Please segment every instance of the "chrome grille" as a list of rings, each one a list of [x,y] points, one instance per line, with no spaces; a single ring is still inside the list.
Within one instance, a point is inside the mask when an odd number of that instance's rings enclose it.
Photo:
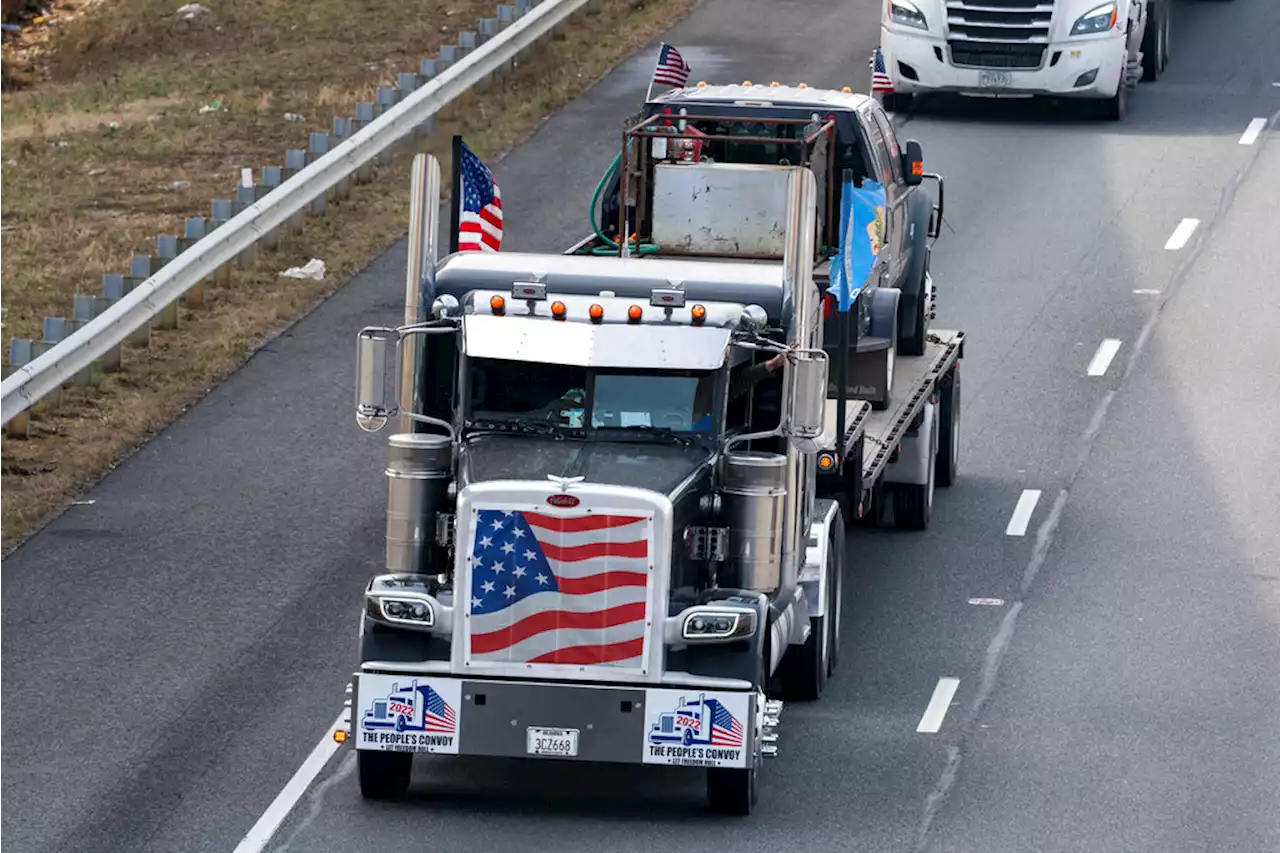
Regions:
[[[1055,7],[1055,0],[947,0],[948,43],[953,65],[989,68],[1036,68],[1041,66],[1049,39],[1050,26]]]

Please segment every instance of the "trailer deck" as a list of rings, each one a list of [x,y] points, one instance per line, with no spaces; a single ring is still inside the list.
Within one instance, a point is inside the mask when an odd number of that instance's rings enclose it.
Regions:
[[[894,363],[894,385],[895,395],[888,408],[875,411],[867,401],[849,401],[846,405],[846,428],[841,456],[847,458],[860,436],[865,437],[863,459],[862,483],[869,485],[874,484],[883,472],[894,450],[924,406],[937,381],[963,356],[964,333],[960,331],[929,329],[925,355],[910,357],[898,356]],[[833,436],[837,433],[837,399],[829,398],[825,412],[825,434]]]

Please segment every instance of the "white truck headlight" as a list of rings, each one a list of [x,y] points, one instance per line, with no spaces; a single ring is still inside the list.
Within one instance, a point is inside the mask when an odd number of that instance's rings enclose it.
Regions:
[[[889,17],[893,23],[922,30],[928,30],[928,24],[926,18],[917,6],[910,0],[889,0]]]
[[[753,635],[756,631],[757,615],[754,610],[708,606],[698,606],[688,610],[683,619],[681,627],[681,637],[686,642],[721,642]]]
[[[1070,35],[1096,34],[1106,32],[1114,27],[1118,16],[1117,3],[1109,2],[1098,6],[1082,15],[1073,25]]]
[[[380,575],[371,580],[365,593],[366,613],[373,620],[387,624],[425,630],[431,629],[435,623],[435,600],[427,591],[426,578],[418,576],[392,575]]]

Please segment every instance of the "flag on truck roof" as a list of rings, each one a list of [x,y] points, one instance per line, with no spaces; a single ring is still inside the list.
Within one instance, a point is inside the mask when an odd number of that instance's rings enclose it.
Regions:
[[[553,516],[530,511],[482,509],[477,512],[470,561],[468,649],[472,662],[595,665],[637,667],[644,653],[649,575],[649,518],[641,516],[586,513]]]
[[[879,48],[876,48],[870,60],[870,66],[872,71],[871,94],[873,95],[893,92],[893,85],[886,66],[883,55]]]
[[[668,86],[678,88],[685,86],[691,73],[691,67],[678,50],[664,42],[661,46],[660,52],[651,81],[651,86],[656,85]]]
[[[461,147],[460,172],[462,186],[461,197],[462,206],[459,220],[458,251],[499,251],[503,233],[503,218],[500,189],[487,166],[463,143]]]

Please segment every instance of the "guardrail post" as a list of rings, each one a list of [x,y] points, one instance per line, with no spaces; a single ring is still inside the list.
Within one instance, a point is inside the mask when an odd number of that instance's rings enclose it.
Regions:
[[[424,80],[417,73],[409,72],[402,72],[397,74],[396,88],[397,92],[397,101],[402,100],[423,84]],[[402,138],[397,146],[397,150],[413,150],[416,146],[416,139],[423,132],[420,125],[413,132]]]
[[[375,106],[372,102],[362,101],[355,104],[355,115],[352,121],[352,130],[353,134],[369,124],[376,118],[375,111]],[[373,161],[367,161],[356,171],[356,179],[359,184],[366,184],[372,180],[375,167]]]
[[[73,310],[72,323],[74,328],[78,329],[90,322],[102,313],[110,305],[106,299],[89,294],[75,294],[73,302]],[[121,348],[117,346],[106,353],[93,365],[77,374],[73,381],[80,385],[87,384],[92,377],[92,371],[95,366],[105,372],[115,372],[121,369]]]
[[[437,63],[440,70],[442,72],[453,66],[458,61],[458,49],[457,45],[451,44],[440,46]]]
[[[340,144],[352,135],[351,119],[347,117],[334,117],[332,127],[331,139],[335,145]],[[339,199],[347,199],[350,195],[353,179],[349,176],[343,178],[335,185],[334,194]]]
[[[283,183],[283,169],[275,164],[261,167],[261,192],[258,198],[265,198]],[[282,229],[278,226],[267,233],[262,240],[262,244],[268,248],[275,249],[279,245]]]
[[[185,252],[205,236],[207,230],[206,221],[203,217],[189,217],[185,220],[184,235],[180,242],[180,250]],[[194,308],[203,307],[205,300],[205,281],[203,280],[189,288],[181,298],[188,307]]]
[[[260,197],[260,187],[253,185],[246,186],[242,184],[236,187],[235,198],[233,204],[233,213],[238,214],[256,202]],[[252,265],[256,256],[256,246],[251,245],[237,256],[236,263],[241,268],[246,268]]]
[[[62,387],[60,386],[34,404],[30,409],[37,414],[43,414],[52,412],[60,406],[62,401]],[[33,360],[49,351],[56,344],[43,340],[31,341],[31,356]]]
[[[179,254],[178,238],[173,235],[157,235],[156,240],[156,255],[150,258],[150,271],[152,275]],[[159,312],[152,326],[157,329],[177,329],[179,322],[179,305],[178,300],[174,300]]]
[[[459,59],[473,53],[477,46],[477,33],[474,31],[462,31],[458,33],[458,51]]]
[[[306,161],[308,165],[324,156],[329,150],[329,138],[326,133],[316,132],[310,132],[309,145],[306,157]],[[328,195],[331,191],[327,191],[318,195],[311,203],[309,207],[310,213],[316,216],[323,215],[327,208]]]
[[[74,331],[74,325],[69,319],[61,317],[44,317],[42,327],[42,339],[39,343],[43,345],[44,351],[51,349],[64,340]],[[51,396],[51,408],[59,407],[63,403],[64,386],[60,386]]]
[[[34,357],[32,350],[33,341],[29,339],[11,339],[9,349],[9,362],[3,366],[3,376],[6,378],[31,361]],[[9,437],[25,439],[30,437],[30,418],[31,410],[28,409],[5,424]]]
[[[419,60],[419,65],[418,76],[424,85],[437,75],[437,60],[428,58]],[[430,115],[419,127],[418,133],[424,135],[429,134],[434,130],[435,124],[435,117]]]
[[[4,426],[4,432],[10,438],[31,438],[31,412],[25,410]],[[0,364],[0,383],[19,371],[22,365],[14,364]]]
[[[303,149],[290,149],[285,152],[285,165],[282,171],[282,177],[286,181],[307,166],[307,152]],[[298,233],[304,226],[308,208],[303,207],[289,217],[287,221],[287,230],[291,233]]]
[[[105,299],[112,303],[121,299],[134,288],[132,277],[121,274],[104,274],[102,282],[102,294]],[[126,338],[126,342],[132,346],[149,346],[150,341],[151,325],[147,323],[142,325]]]
[[[210,233],[234,217],[233,202],[229,199],[216,199],[211,202],[210,210],[211,214],[208,220],[208,227],[206,233]],[[218,268],[211,279],[219,286],[229,286],[231,278],[232,268],[235,261],[230,261]]]
[[[377,91],[376,113],[380,116],[389,111],[400,101],[400,93],[393,87],[379,87]],[[392,145],[382,150],[373,158],[373,162],[379,167],[385,166],[391,162],[394,150],[399,146]]]
[[[515,5],[504,4],[497,6],[498,22],[499,31],[506,29],[514,23],[521,14]],[[514,72],[515,62],[515,57],[499,65],[498,76],[505,76]]]

